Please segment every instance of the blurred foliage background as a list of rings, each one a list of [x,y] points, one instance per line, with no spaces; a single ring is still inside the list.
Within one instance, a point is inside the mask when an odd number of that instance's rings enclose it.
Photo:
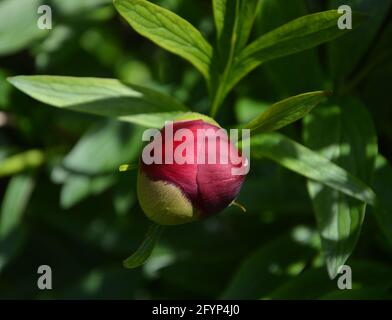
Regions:
[[[119,164],[136,162],[141,149],[142,127],[89,115],[55,109],[34,100],[13,88],[6,80],[8,76],[37,74],[108,77],[151,87],[174,96],[199,112],[207,113],[210,105],[202,76],[187,62],[161,49],[132,30],[116,13],[110,0],[0,0],[0,195],[1,205],[0,228],[0,298],[124,298],[128,299],[181,298],[392,298],[392,238],[378,227],[371,210],[367,212],[358,244],[348,262],[353,271],[353,290],[338,291],[335,280],[329,280],[322,255],[311,201],[307,192],[305,179],[267,160],[251,160],[251,171],[238,200],[249,210],[245,214],[234,208],[229,208],[219,215],[202,222],[167,228],[148,262],[136,270],[126,270],[121,262],[138,247],[149,225],[136,201],[134,172],[118,173]],[[357,9],[370,15],[368,22],[359,29],[326,45],[264,64],[238,85],[225,101],[217,119],[228,127],[247,122],[262,110],[278,100],[307,91],[336,88],[362,102],[370,113],[377,131],[379,152],[384,158],[379,159],[373,187],[392,205],[392,170],[388,163],[392,161],[392,46],[391,1],[262,0],[251,39],[297,17],[350,2]],[[154,2],[187,19],[210,40],[215,37],[211,1],[158,0]],[[53,30],[39,30],[36,26],[37,4],[50,4],[53,12]],[[38,265],[50,265],[53,272],[53,291],[39,291],[36,285]],[[295,140],[302,141],[303,125],[299,122],[282,130]],[[321,124],[320,134],[329,129]]]

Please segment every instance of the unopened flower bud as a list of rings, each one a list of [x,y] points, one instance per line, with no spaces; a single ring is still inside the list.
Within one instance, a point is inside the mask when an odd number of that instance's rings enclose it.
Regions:
[[[223,210],[236,198],[244,181],[246,172],[241,174],[241,168],[247,165],[247,160],[239,152],[235,146],[229,139],[228,134],[213,119],[193,113],[186,119],[177,120],[172,123],[167,123],[164,127],[144,149],[140,162],[137,187],[138,198],[142,209],[149,218],[158,224],[167,225],[181,224],[208,217]]]

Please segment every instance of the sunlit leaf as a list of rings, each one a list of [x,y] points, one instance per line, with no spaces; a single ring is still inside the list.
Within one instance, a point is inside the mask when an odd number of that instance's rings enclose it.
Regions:
[[[79,77],[49,76],[17,76],[8,79],[12,84],[20,90],[37,100],[53,106],[70,110],[111,117],[149,127],[162,127],[167,120],[171,120],[188,109],[173,98],[153,90],[136,85],[126,84],[114,79]]]
[[[274,104],[251,121],[244,125],[244,128],[250,129],[252,134],[277,130],[285,126],[302,118],[308,113],[319,103],[325,99],[326,93],[322,91],[315,91],[317,92],[304,93],[281,101]]]
[[[128,23],[139,33],[163,48],[182,57],[192,63],[203,75],[208,81],[212,54],[212,49],[210,45],[196,28],[187,21],[174,13],[161,7],[144,0],[114,0],[115,7]]]
[[[236,59],[232,71],[229,76],[230,82],[226,89],[228,91],[243,77],[262,63],[270,60],[285,56],[311,48],[334,39],[348,32],[346,29],[342,30],[337,27],[337,21],[341,15],[334,9],[329,11],[321,12],[308,15],[296,19],[260,37],[245,48]],[[353,14],[354,27],[363,21],[363,17],[357,14]]]
[[[264,157],[269,158],[290,170],[291,170],[312,180],[317,181],[361,201],[374,205],[376,202],[376,197],[372,189],[363,182],[342,168],[333,163],[326,158],[298,143],[278,133],[266,133],[251,137],[250,143],[252,152],[251,155],[255,157]]]
[[[370,184],[377,152],[377,139],[372,120],[366,109],[359,101],[351,99],[338,100],[337,104],[323,106],[307,117],[305,123],[305,143],[309,147],[353,174],[365,182]],[[308,188],[313,204],[321,237],[322,248],[324,253],[329,274],[331,278],[335,277],[341,265],[344,265],[354,248],[360,233],[365,213],[366,204],[342,194],[336,190],[330,188],[317,182],[309,181]]]

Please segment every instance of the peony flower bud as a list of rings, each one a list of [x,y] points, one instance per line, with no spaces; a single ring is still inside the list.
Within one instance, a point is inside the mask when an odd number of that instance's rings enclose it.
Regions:
[[[245,179],[245,174],[237,174],[248,163],[230,140],[226,132],[212,119],[206,116],[192,113],[185,119],[178,119],[172,123],[167,123],[164,127],[144,149],[140,162],[137,186],[138,198],[142,209],[149,218],[158,224],[167,225],[181,224],[208,217],[219,212],[231,204],[238,194]],[[152,164],[151,159],[155,160]]]

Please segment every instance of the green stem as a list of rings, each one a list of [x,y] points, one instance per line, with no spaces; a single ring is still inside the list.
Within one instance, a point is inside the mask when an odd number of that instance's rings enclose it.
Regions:
[[[238,23],[239,5],[239,1],[237,1],[236,6],[236,16],[233,28],[233,33],[232,33],[230,50],[227,63],[225,67],[224,71],[221,77],[219,77],[218,85],[216,90],[214,90],[211,109],[210,111],[210,115],[213,119],[216,115],[218,110],[227,94],[225,87],[227,79],[230,73],[233,62],[236,49],[237,35],[236,31]]]

